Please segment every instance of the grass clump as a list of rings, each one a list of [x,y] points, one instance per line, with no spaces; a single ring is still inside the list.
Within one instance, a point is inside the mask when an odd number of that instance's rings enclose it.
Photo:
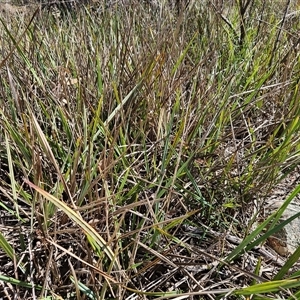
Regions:
[[[276,14],[265,2],[251,1],[221,5],[210,1],[205,6],[195,3],[179,8],[133,1],[130,5],[119,5],[98,9],[85,7],[59,18],[37,10],[33,18],[19,16],[9,23],[3,15],[1,22],[2,49],[0,94],[1,222],[0,240],[1,254],[0,280],[3,287],[2,298],[16,295],[21,299],[221,299],[234,298],[273,299],[278,295],[291,299],[298,297],[299,275],[293,268],[300,254],[298,249],[284,261],[274,259],[271,273],[263,268],[270,262],[260,256],[263,243],[291,220],[278,224],[281,214],[298,193],[298,186],[286,200],[282,208],[266,217],[254,231],[252,227],[264,207],[265,199],[281,180],[293,172],[299,161],[299,106],[298,102],[299,68],[298,41],[294,35],[298,24],[286,18],[294,8],[287,4]]]

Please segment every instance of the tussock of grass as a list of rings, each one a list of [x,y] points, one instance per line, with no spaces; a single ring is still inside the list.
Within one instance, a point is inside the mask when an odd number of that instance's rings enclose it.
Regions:
[[[178,10],[165,4],[151,5],[134,1],[131,5],[102,8],[84,7],[58,18],[45,11],[36,11],[35,18],[19,17],[9,23],[3,16],[0,29],[2,37],[0,91],[1,224],[0,241],[1,254],[0,281],[4,288],[1,297],[55,299],[181,299],[185,298],[212,299],[256,295],[254,299],[272,299],[279,293],[286,298],[298,297],[299,274],[293,272],[293,266],[299,257],[299,249],[279,268],[274,261],[271,277],[263,269],[267,261],[258,255],[257,246],[262,245],[270,235],[282,228],[277,222],[284,209],[298,193],[298,186],[280,210],[269,217],[251,233],[251,224],[256,221],[254,202],[258,211],[276,184],[294,170],[299,161],[299,105],[298,100],[299,68],[298,43],[294,30],[300,24],[285,19],[292,7],[285,6],[275,15],[271,6],[258,2],[221,5],[210,1],[205,6],[195,2]],[[246,270],[244,251],[248,253],[254,267]],[[242,238],[235,244],[227,236]]]

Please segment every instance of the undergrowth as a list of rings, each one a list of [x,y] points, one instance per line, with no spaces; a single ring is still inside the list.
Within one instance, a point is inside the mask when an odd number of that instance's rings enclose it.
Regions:
[[[164,3],[154,4],[132,1],[130,5],[97,8],[89,6],[56,17],[45,10],[13,18],[1,17],[0,138],[0,198],[1,297],[20,299],[248,299],[298,299],[299,273],[292,268],[300,255],[299,248],[279,266],[274,263],[270,272],[263,269],[267,263],[256,251],[273,234],[286,224],[277,223],[285,208],[297,195],[299,187],[285,201],[283,207],[263,220],[253,229],[266,200],[280,181],[289,176],[299,164],[299,54],[298,20],[291,18],[294,6],[265,1],[229,1],[223,6],[217,1],[207,1],[206,5],[195,2],[179,10]],[[227,235],[239,238],[239,243],[228,242]]]

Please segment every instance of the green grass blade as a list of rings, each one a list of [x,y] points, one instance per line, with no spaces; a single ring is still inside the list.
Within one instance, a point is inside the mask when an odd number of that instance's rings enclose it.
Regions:
[[[14,249],[12,247],[5,238],[0,231],[0,246],[3,250],[8,256],[11,260],[14,260]]]
[[[117,106],[114,110],[108,117],[105,121],[104,124],[106,126],[110,123],[117,114],[131,98],[141,85],[142,83],[142,81],[140,81],[127,95]],[[94,138],[99,135],[97,133],[94,137]]]
[[[247,296],[248,295],[262,294],[263,293],[277,292],[283,289],[287,289],[300,287],[300,279],[288,279],[284,280],[281,280],[266,282],[258,284],[235,291],[234,294],[239,295]]]
[[[288,259],[284,265],[274,277],[273,279],[274,281],[279,280],[281,280],[289,271],[296,262],[299,261],[300,255],[300,245],[295,251]]]
[[[93,300],[97,300],[97,298],[93,291],[87,287],[87,286],[80,282],[76,281],[75,281],[73,276],[70,276],[70,278],[73,283],[77,283],[78,285],[79,290],[83,292],[84,295],[89,298]]]
[[[0,274],[0,281],[8,282],[9,283],[13,285],[16,285],[22,287],[29,288],[33,288],[33,285],[29,283],[22,281],[19,280],[14,278],[5,276]],[[34,288],[38,290],[40,290],[43,288],[39,285],[35,285]]]
[[[273,219],[276,214],[277,213],[275,213],[270,216],[252,232],[229,254],[224,261],[229,262],[233,260],[239,256],[245,251],[246,247],[250,244],[254,247],[257,243],[251,243],[266,227]]]

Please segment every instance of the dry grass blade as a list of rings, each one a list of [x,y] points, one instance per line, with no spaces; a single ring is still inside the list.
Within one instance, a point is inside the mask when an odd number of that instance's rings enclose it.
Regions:
[[[160,260],[171,266],[175,268],[178,268],[178,266],[174,263],[168,259],[168,258],[156,251],[152,249],[143,243],[142,243],[139,241],[137,241],[138,244],[145,249],[155,256]]]
[[[10,178],[12,191],[14,204],[17,217],[19,217],[19,210],[17,202],[17,198],[16,183],[13,168],[13,160],[11,154],[10,147],[7,134],[5,131],[5,138],[7,154],[8,159],[9,171]]]
[[[65,249],[58,244],[51,240],[48,241],[56,247],[59,248],[65,253],[73,257],[79,261],[80,261],[85,265],[90,268],[94,270],[98,273],[100,274],[109,281],[113,283],[117,283],[118,282],[114,280],[114,278],[109,275],[98,268],[94,266],[83,260],[73,253],[66,249]]]

